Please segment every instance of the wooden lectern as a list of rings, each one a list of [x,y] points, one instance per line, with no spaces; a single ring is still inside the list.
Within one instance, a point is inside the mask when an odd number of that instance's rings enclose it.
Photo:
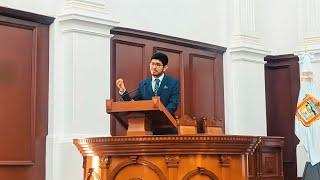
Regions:
[[[152,135],[151,130],[157,128],[162,128],[173,127],[177,128],[177,123],[173,116],[169,112],[164,105],[160,102],[160,97],[157,96],[152,98],[152,100],[132,101],[125,101],[115,102],[112,100],[106,100],[106,109],[107,113],[112,114],[117,120],[121,125],[127,129],[127,136],[146,135]]]

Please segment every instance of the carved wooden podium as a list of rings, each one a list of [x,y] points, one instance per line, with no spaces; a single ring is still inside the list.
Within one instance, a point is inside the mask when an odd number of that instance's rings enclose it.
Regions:
[[[108,100],[106,104],[107,112],[115,116],[122,125],[127,128],[127,136],[101,137],[96,137],[81,139],[74,139],[74,143],[83,156],[84,180],[209,180],[283,180],[283,168],[282,164],[283,160],[282,156],[283,138],[277,137],[244,136],[224,135],[209,134],[218,131],[209,129],[202,134],[184,135],[170,135],[152,136],[151,133],[152,128],[163,127],[178,127],[182,124],[175,120],[161,103],[158,97],[151,100],[145,101],[115,102]],[[195,129],[191,130],[186,128],[178,130],[181,132],[195,132]]]

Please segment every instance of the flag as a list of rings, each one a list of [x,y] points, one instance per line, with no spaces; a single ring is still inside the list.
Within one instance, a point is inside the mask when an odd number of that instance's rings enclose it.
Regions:
[[[312,71],[311,60],[314,56],[309,53],[305,53],[299,57],[300,63],[300,90],[298,99],[297,108],[295,119],[295,133],[298,138],[303,145],[305,149],[307,155],[312,165],[314,165],[320,162],[320,95],[319,90],[315,81],[314,80],[314,72]]]

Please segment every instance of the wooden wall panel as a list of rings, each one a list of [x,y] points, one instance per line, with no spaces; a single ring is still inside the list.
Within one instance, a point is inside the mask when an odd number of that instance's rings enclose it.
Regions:
[[[53,18],[16,10],[0,7],[0,107],[0,173],[0,179],[21,180],[41,180],[45,179],[45,158],[46,138],[48,127],[48,70],[49,48],[49,24],[53,22]]]
[[[181,73],[182,58],[181,54],[182,52],[178,50],[174,49],[168,49],[157,47],[155,49],[154,47],[154,52],[162,52],[166,54],[168,56],[169,60],[168,67],[169,67],[166,73],[169,74],[179,80],[183,79],[180,77],[182,76]]]
[[[139,81],[146,78],[150,75],[149,68],[149,64],[152,54],[157,51],[163,52],[168,55],[169,59],[168,69],[166,73],[176,78],[180,81],[180,103],[175,115],[180,117],[187,114],[198,118],[205,117],[221,121],[222,127],[224,129],[223,69],[223,61],[222,56],[226,49],[222,47],[168,36],[153,33],[130,29],[122,28],[115,28],[110,31],[114,36],[111,41],[112,54],[111,55],[111,97],[117,100],[119,96],[114,84],[116,79],[120,77],[124,78],[125,82],[130,82],[127,88],[130,91],[136,89]],[[124,135],[124,128],[118,128],[119,124],[114,123],[115,119],[111,119],[111,135]],[[127,42],[126,45],[119,45],[119,42]],[[193,67],[190,66],[193,61]],[[192,85],[192,82],[197,83]]]
[[[268,124],[267,130],[269,134],[281,134],[288,138],[285,142],[284,147],[284,159],[294,162],[296,158],[291,155],[296,153],[295,152],[294,143],[289,135],[294,135],[294,114],[292,114],[291,104],[292,104],[291,100],[291,96],[287,95],[291,93],[289,88],[282,88],[283,83],[286,82],[291,83],[291,78],[289,66],[281,66],[276,68],[269,68],[268,75],[272,80],[273,78],[272,85],[275,88],[270,88],[268,94],[275,99],[269,99],[269,104],[272,108],[272,113],[270,113],[270,118],[272,119]],[[285,123],[287,128],[283,128],[283,126],[279,127],[278,122]],[[288,122],[283,122],[283,121],[287,121]],[[278,100],[281,99],[281,101]]]
[[[299,78],[299,70],[298,57],[293,55],[282,55],[278,56],[268,56],[264,59],[268,62],[265,65],[266,96],[267,127],[267,136],[280,136],[285,137],[284,151],[283,156],[284,168],[284,175],[286,180],[296,179],[296,145],[298,144],[298,140],[295,135],[294,130],[294,123],[295,113],[298,97],[300,83]]]
[[[113,67],[116,68],[115,75],[116,79],[120,78],[120,77],[124,79],[126,87],[130,95],[134,95],[138,84],[140,80],[144,78],[144,73],[146,65],[144,61],[143,62],[144,50],[145,44],[120,40],[116,40],[114,45],[114,49],[115,55],[117,62],[115,62]],[[119,132],[119,135],[125,135],[125,128],[118,123],[120,122],[115,121],[112,116],[112,125],[111,127],[116,129],[113,131]],[[118,95],[118,91],[115,85],[113,91],[115,93],[113,97],[118,101],[122,98]]]
[[[191,102],[193,103],[187,104],[191,106],[190,112],[186,112],[197,117],[207,117],[214,120],[214,62],[215,57],[210,57],[192,54],[190,57],[190,79],[191,87],[190,85],[191,93]]]
[[[33,48],[36,42],[33,36],[33,30],[26,27],[19,28],[5,25],[0,25],[0,42],[7,42],[5,43],[0,43],[0,47],[1,51],[0,56],[0,71],[1,75],[0,88],[0,111],[0,123],[2,124],[0,127],[0,163],[20,164],[33,163],[34,159],[34,143],[35,130],[34,126],[35,122],[35,83],[33,77],[35,77],[35,62]]]
[[[116,60],[117,58],[116,67],[116,78],[120,77],[126,80],[125,82],[126,86],[126,88],[130,90],[134,90],[139,82],[144,76],[143,72],[145,71],[144,67],[145,67],[144,61],[143,60],[144,44],[135,43],[122,41],[117,41],[116,44]],[[113,87],[116,88],[113,90],[117,91],[117,87]],[[118,96],[117,101],[121,98]],[[130,73],[128,73],[128,69],[130,69]],[[127,54],[130,54],[130,57],[127,56]],[[131,93],[134,94],[134,92]]]

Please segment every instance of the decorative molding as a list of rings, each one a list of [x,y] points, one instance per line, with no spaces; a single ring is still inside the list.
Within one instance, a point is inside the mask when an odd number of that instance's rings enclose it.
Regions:
[[[212,142],[227,143],[236,141],[240,143],[240,142],[245,143],[252,142],[252,139],[253,140],[251,136],[200,136],[194,135],[174,136],[170,136],[163,135],[161,136],[135,136],[127,137],[123,136],[105,137],[93,137],[82,139],[74,139],[73,143],[81,144],[94,143],[98,143],[119,142],[138,142],[142,143],[142,142],[146,143],[147,142],[151,143],[154,142],[158,142],[160,141],[164,143],[170,143],[180,141],[189,142],[187,143],[196,142]],[[254,138],[258,139],[258,136]]]
[[[264,47],[262,43],[261,43],[259,38],[255,36],[247,35],[243,34],[239,35],[240,34],[235,34],[232,36],[232,40],[231,47],[245,47],[260,51],[264,49]]]
[[[273,56],[274,55],[269,55],[265,57],[265,61],[270,62],[278,62],[288,60],[298,60],[296,61],[300,60],[293,54],[287,54],[283,55],[279,55]]]
[[[305,37],[303,41],[299,43],[298,50],[296,50],[294,54],[301,54],[305,52],[306,49],[309,52],[316,53],[314,54],[320,53],[320,33],[319,35],[312,37]]]
[[[105,1],[99,0],[67,0],[64,7],[62,14],[58,16],[57,20],[62,26],[62,33],[81,33],[85,34],[101,36],[106,37],[110,37],[110,29],[117,25],[119,22],[115,20],[111,17],[109,12],[106,7]]]
[[[46,25],[50,25],[54,20],[55,18],[47,16],[37,14],[23,11],[19,10],[11,9],[12,8],[2,7],[0,5],[0,15],[8,17],[10,17],[23,20],[30,21]]]
[[[237,61],[241,61],[250,62],[258,64],[265,64],[264,59],[264,57],[270,53],[270,51],[265,50],[261,49],[257,49],[252,47],[242,47],[238,46],[240,47],[232,47],[228,50],[232,57],[232,61],[237,62]]]
[[[187,135],[183,136],[159,136],[123,137],[119,136],[111,137],[102,137],[82,139],[75,139],[74,142],[83,156],[88,156],[97,155],[93,152],[99,151],[99,156],[120,156],[153,155],[173,155],[198,153],[207,154],[222,154],[227,150],[233,149],[232,150],[234,154],[249,154],[255,152],[256,148],[262,141],[265,137],[233,136],[203,136],[205,135],[197,136],[198,135],[190,136]],[[277,138],[274,142],[273,146],[281,146],[282,138]],[[115,144],[120,143],[125,145],[120,148]],[[137,147],[131,145],[136,143],[140,145]],[[175,147],[171,147],[174,142]],[[179,151],[175,150],[179,149]]]
[[[179,166],[180,159],[179,155],[167,155],[166,157],[165,155],[165,160],[168,168],[178,168]]]
[[[99,13],[106,14],[110,13],[110,10],[108,10],[104,1],[102,0],[66,0],[65,3],[64,7],[65,11],[67,10],[74,11],[78,11],[82,10],[85,11],[89,11]]]
[[[116,27],[111,30],[111,34],[118,35],[123,35],[131,37],[135,37],[149,40],[153,40],[155,41],[168,43],[181,46],[210,51],[216,52],[220,54],[222,54],[226,51],[225,47],[218,46],[200,42],[185,39],[164,35],[155,33],[132,29],[120,27]]]
[[[117,25],[118,22],[113,20],[96,17],[86,16],[88,15],[77,14],[73,13],[75,14],[68,14],[59,16],[57,20],[61,23],[62,27],[62,32],[65,33],[79,33],[107,37],[111,37],[110,33],[110,29]]]
[[[104,17],[96,17],[84,14],[80,14],[75,12],[72,12],[72,13],[60,15],[58,18],[59,21],[61,22],[70,21],[81,22],[94,24],[98,24],[100,25],[113,27],[114,26],[118,23],[119,23],[118,21]]]

